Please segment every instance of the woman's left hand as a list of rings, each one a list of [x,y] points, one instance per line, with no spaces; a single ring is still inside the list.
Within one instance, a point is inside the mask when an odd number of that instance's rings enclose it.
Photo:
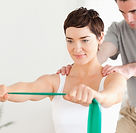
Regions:
[[[97,92],[88,86],[84,85],[85,84],[81,84],[77,86],[76,86],[72,89],[71,90],[68,94],[67,92],[67,95],[64,96],[64,100],[65,99],[72,102],[80,104],[84,106],[89,106],[90,103],[91,105],[93,98],[95,98]]]

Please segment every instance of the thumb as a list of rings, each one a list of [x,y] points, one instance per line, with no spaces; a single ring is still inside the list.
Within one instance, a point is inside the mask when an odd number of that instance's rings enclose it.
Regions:
[[[68,95],[66,95],[65,94],[64,99],[70,101],[71,99],[72,98]]]

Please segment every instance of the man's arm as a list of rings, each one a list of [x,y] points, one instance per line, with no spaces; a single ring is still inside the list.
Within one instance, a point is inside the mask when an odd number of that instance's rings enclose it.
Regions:
[[[98,58],[98,59],[100,63],[101,64],[102,64],[110,57],[116,54],[117,53],[117,49],[115,45],[110,42],[104,42],[100,45],[99,50],[97,54]]]
[[[129,64],[117,66],[113,66],[107,65],[103,68],[102,72],[103,76],[109,75],[110,73],[115,72],[121,73],[124,77],[128,79],[132,77],[133,76],[135,76],[136,78],[136,63],[131,63]],[[108,58],[116,54],[117,53],[117,49],[115,45],[109,42],[105,42],[100,46],[100,50],[98,52],[98,59],[101,64],[105,62]]]
[[[117,72],[122,74],[122,75],[128,79],[132,77],[133,76],[135,76],[136,78],[136,63],[132,63],[128,64],[119,66],[113,66],[107,65],[104,67],[102,72],[103,76],[105,76],[113,72]]]

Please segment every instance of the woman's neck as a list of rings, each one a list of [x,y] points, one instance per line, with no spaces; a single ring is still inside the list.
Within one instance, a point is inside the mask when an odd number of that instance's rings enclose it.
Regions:
[[[82,77],[82,78],[90,76],[97,75],[95,74],[101,75],[102,66],[100,65],[97,59],[93,59],[93,60],[89,62],[86,64],[81,65],[74,63],[74,65],[73,65],[69,75],[74,76]]]

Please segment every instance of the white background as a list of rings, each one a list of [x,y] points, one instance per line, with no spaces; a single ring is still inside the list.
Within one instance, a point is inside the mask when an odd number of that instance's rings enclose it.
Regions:
[[[122,17],[118,10],[117,6],[114,0],[0,0],[0,84],[10,85],[16,82],[23,81],[32,81],[44,74],[55,73],[61,66],[72,63],[72,61],[69,56],[66,47],[65,38],[63,30],[63,23],[68,13],[77,8],[81,6],[85,6],[97,10],[104,21],[105,25],[105,32],[108,26],[114,21],[121,21]],[[0,124],[3,124],[9,121],[14,121],[14,124],[1,130],[0,131],[2,133],[54,133],[54,128],[52,122],[51,111],[51,107],[49,99],[45,99],[37,102],[33,102],[29,101],[24,103],[17,103],[7,102],[2,104],[3,108],[2,118]],[[109,60],[108,61],[111,65],[120,64],[120,59],[113,63],[113,61]]]

